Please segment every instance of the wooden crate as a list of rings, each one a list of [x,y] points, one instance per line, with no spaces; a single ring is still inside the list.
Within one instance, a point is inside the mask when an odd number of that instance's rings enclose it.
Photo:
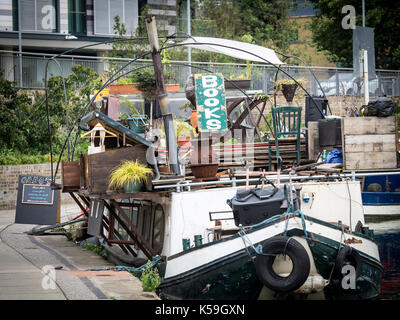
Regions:
[[[125,160],[130,160],[135,161],[137,158],[140,163],[146,164],[146,156],[147,146],[140,145],[130,147],[108,150],[104,152],[88,155],[81,157],[81,161],[83,164],[83,168],[81,168],[81,181],[83,182],[89,193],[101,194],[106,192],[108,188],[109,178],[111,171]]]
[[[80,162],[78,161],[63,161],[61,166],[62,178],[62,192],[69,192],[78,191],[80,188]]]
[[[351,117],[342,119],[342,130],[343,158],[344,170],[372,170],[393,169],[397,168],[397,143],[398,139],[397,120],[394,115],[389,117]]]

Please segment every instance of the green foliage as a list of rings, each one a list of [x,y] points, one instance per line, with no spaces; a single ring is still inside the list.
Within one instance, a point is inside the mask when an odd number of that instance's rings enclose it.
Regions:
[[[232,138],[224,142],[221,142],[215,144],[217,145],[230,145],[237,144],[241,143],[237,140],[238,139]]]
[[[239,40],[279,49],[285,51],[289,48],[290,41],[295,38],[297,30],[297,23],[288,19],[288,11],[294,2],[287,0],[274,0],[270,1],[258,0],[242,0],[230,1],[224,0],[220,1],[206,0],[200,0],[200,8],[205,19],[212,20],[215,24],[215,37],[225,38]]]
[[[361,1],[355,0],[310,0],[319,9],[312,22],[311,27],[314,42],[319,50],[329,52],[332,62],[340,63],[343,67],[352,67],[353,57],[352,37],[353,33],[353,29],[343,29],[341,23],[345,15],[341,13],[343,6],[348,5],[354,6],[356,13],[356,26],[362,26],[362,5]],[[399,22],[400,11],[400,7],[396,1],[386,0],[371,0],[366,2],[366,9],[365,22],[366,26],[374,28],[375,40],[375,47],[376,67],[386,69],[400,69],[400,26]]]
[[[191,132],[193,131],[193,127],[188,123],[181,119],[176,119],[175,121],[174,119],[174,124],[176,131],[176,137],[190,137]]]
[[[106,258],[106,254],[103,247],[101,246],[97,246],[91,243],[88,242],[84,244],[84,248],[93,252],[104,258]]]
[[[148,292],[155,292],[156,288],[161,284],[162,280],[160,276],[157,268],[151,266],[151,262],[149,260],[142,272],[140,279],[142,281],[142,285],[143,291]]]
[[[50,162],[48,128],[46,112],[45,93],[37,92],[30,96],[25,91],[15,87],[15,83],[5,80],[0,76],[0,164],[9,165]],[[89,102],[90,95],[94,89],[99,89],[101,85],[101,79],[98,74],[91,69],[80,65],[73,65],[71,76],[65,77],[65,82],[68,104],[66,105],[61,75],[52,77],[48,81],[48,103],[50,118],[50,129],[52,138],[53,156],[53,161],[57,161],[63,145],[67,136],[66,119],[68,113],[69,126],[73,126],[78,115],[82,116],[86,113],[81,113],[82,108]],[[75,160],[80,152],[86,153],[90,140],[78,138],[75,153]],[[77,131],[76,127],[70,135],[71,148]],[[63,154],[62,160],[67,160],[67,147]]]
[[[135,162],[131,161],[125,161],[120,165],[113,170],[110,176],[109,183],[109,187],[111,188],[113,187],[122,188],[125,183],[132,183],[130,182],[139,183],[147,183],[147,174],[153,175],[153,170],[142,164],[140,164],[137,159]]]

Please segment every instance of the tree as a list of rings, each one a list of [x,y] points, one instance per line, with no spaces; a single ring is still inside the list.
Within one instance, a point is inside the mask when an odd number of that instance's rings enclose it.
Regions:
[[[254,43],[283,51],[287,51],[290,43],[296,36],[296,23],[288,18],[289,9],[293,6],[293,2],[288,0],[273,0],[269,1],[261,0],[236,0],[230,1],[224,0],[220,1],[204,0],[200,0],[200,7],[204,18],[212,20],[216,26],[216,37],[240,40],[243,35],[250,34],[254,40]]]
[[[0,129],[0,164],[36,163],[50,160],[47,156],[49,149],[49,142],[45,102],[45,94],[36,92],[33,97],[28,96],[23,90],[16,87],[14,82],[4,79],[0,69],[0,120],[1,124]],[[91,69],[80,65],[72,66],[72,73],[65,80],[68,104],[65,106],[64,90],[61,76],[51,77],[48,81],[48,102],[53,149],[53,153],[58,157],[67,135],[66,124],[66,107],[68,110],[70,126],[75,121],[88,101],[94,89],[99,89],[101,84],[98,74]],[[85,151],[89,140],[84,141],[78,140],[76,156],[79,151]],[[71,135],[71,140],[75,138],[76,128]],[[62,158],[66,159],[65,151]]]
[[[331,62],[341,63],[344,67],[352,67],[353,57],[353,52],[352,39],[353,29],[342,29],[342,20],[346,15],[341,13],[343,6],[348,5],[354,6],[356,13],[356,26],[362,26],[362,9],[360,0],[309,0],[314,4],[317,9],[317,13],[313,19],[311,26],[314,41],[318,49],[327,51],[331,56]],[[366,5],[365,26],[374,28],[375,38],[375,47],[376,67],[387,69],[400,69],[400,7],[396,1],[388,0],[369,0],[364,2]]]

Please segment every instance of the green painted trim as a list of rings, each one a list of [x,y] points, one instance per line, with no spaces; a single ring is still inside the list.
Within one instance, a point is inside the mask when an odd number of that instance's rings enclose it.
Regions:
[[[185,250],[170,256],[167,258],[169,262],[170,261],[183,255],[193,251],[223,242],[228,241],[240,237],[237,233],[232,236],[211,242],[202,244],[202,245]],[[275,220],[267,222],[262,222],[259,224],[251,227],[245,232],[248,234],[255,232],[259,230],[277,223],[281,222],[280,217],[277,217]],[[304,215],[305,220],[320,224],[327,227],[341,231],[342,230],[339,226],[308,216]],[[354,232],[346,233],[351,234],[364,238],[373,242],[378,245],[374,239],[365,235]],[[300,231],[304,234],[303,230]]]
[[[199,267],[180,274],[163,281],[159,287],[158,292],[162,298],[173,299],[183,299],[183,297],[190,299],[226,299],[227,294],[230,297],[231,292],[223,287],[240,287],[247,292],[253,288],[258,288],[258,285],[262,285],[255,275],[255,268],[253,262],[255,255],[255,251],[249,247],[250,258],[244,249],[235,252],[229,255],[205,264]],[[380,280],[383,269],[382,265],[374,259],[358,251],[361,255],[362,267],[362,273],[357,282],[358,289],[351,291],[346,291],[342,289],[337,280],[332,279],[331,284],[327,286],[324,290],[328,299],[337,300],[352,299],[359,298],[363,299],[376,297],[380,291]],[[312,236],[307,239],[318,271],[324,278],[328,279],[339,248],[339,242],[330,239],[316,234],[308,233]],[[211,283],[216,292],[211,292],[207,295],[200,293],[201,286]],[[303,230],[297,229],[288,230],[288,236],[304,236]],[[248,277],[252,281],[244,281],[237,275],[241,273],[232,266],[236,263],[236,268],[245,270],[243,277]],[[244,294],[241,298],[248,300],[249,296]],[[258,296],[259,290],[253,296],[254,300]],[[214,280],[224,278],[223,282]],[[264,242],[254,244],[255,247]],[[187,293],[192,296],[186,297]],[[197,291],[197,296],[193,293]],[[241,264],[238,268],[237,264]]]

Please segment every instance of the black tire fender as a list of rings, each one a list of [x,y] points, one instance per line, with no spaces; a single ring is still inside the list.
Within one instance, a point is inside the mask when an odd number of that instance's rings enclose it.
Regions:
[[[308,277],[310,272],[310,260],[307,252],[301,244],[293,238],[285,236],[276,236],[267,240],[262,247],[262,253],[257,254],[255,261],[256,273],[260,281],[267,287],[277,292],[291,292],[301,287]],[[280,254],[285,254],[289,256],[292,262],[293,267],[291,273],[286,277],[280,277],[273,269],[273,264],[275,260],[275,256]]]
[[[335,260],[334,273],[335,274],[337,278],[341,278],[343,276],[342,271],[343,266],[345,266],[349,261],[351,265],[355,268],[356,278],[361,274],[361,270],[362,266],[361,262],[361,258],[357,250],[349,246],[343,246],[339,251],[337,256]]]

